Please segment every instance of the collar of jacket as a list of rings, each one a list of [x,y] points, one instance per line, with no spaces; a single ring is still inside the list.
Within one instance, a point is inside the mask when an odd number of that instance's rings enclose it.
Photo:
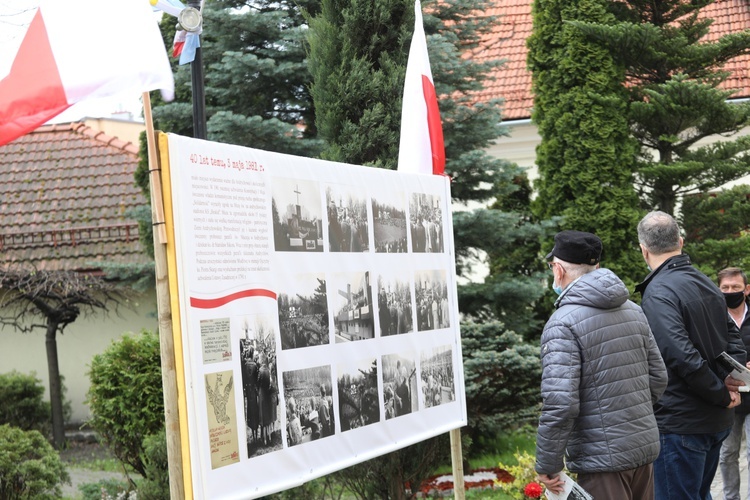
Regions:
[[[565,294],[571,289],[574,284],[580,280],[582,276],[580,276],[566,286],[558,297],[554,303],[554,308],[558,308],[560,307],[560,303]]]
[[[691,261],[689,255],[683,252],[682,254],[671,257],[664,262],[657,268],[651,271],[643,281],[635,287],[635,291],[643,295],[647,286],[659,272],[665,269],[672,269],[685,266],[691,266]]]

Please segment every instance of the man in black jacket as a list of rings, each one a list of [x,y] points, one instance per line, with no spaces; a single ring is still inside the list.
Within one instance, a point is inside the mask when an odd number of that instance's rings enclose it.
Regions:
[[[750,437],[750,419],[748,415],[750,411],[750,397],[744,395],[740,406],[736,407],[733,426],[730,434],[723,443],[720,454],[719,468],[722,473],[724,500],[738,500],[742,498],[740,492],[740,478],[739,455],[743,434]],[[742,269],[735,267],[731,267],[720,270],[717,276],[719,288],[724,295],[729,315],[739,329],[746,350],[750,349],[750,309],[747,302],[750,291],[746,275]]]
[[[728,317],[724,296],[713,282],[693,267],[688,255],[682,253],[683,240],[677,223],[668,213],[656,211],[646,215],[638,224],[638,236],[643,256],[651,272],[635,289],[642,294],[642,306],[660,350],[668,371],[668,387],[654,408],[660,435],[661,452],[654,465],[656,499],[710,499],[710,487],[718,466],[721,443],[730,434],[734,413],[733,408],[739,404],[738,382],[717,364],[716,358],[723,350],[744,365],[746,355],[738,330]]]

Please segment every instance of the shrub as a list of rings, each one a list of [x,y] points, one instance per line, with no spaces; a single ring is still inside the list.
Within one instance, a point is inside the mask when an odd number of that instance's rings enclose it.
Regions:
[[[146,476],[138,485],[138,500],[170,500],[170,494],[167,445],[166,436],[166,432],[163,428],[159,433],[146,437],[143,444],[144,451],[143,460],[146,472]]]
[[[391,498],[403,498],[405,489],[410,491],[407,497],[412,497],[418,493],[423,482],[432,475],[439,466],[447,462],[450,456],[450,444],[447,432],[392,452],[349,467],[333,474],[334,478],[342,483],[347,490],[352,491],[357,498],[368,500]]]
[[[62,496],[61,484],[71,482],[69,476],[57,452],[40,432],[33,430],[27,431],[4,424],[0,428],[0,500],[18,500],[25,499],[44,500],[58,498]]]
[[[508,483],[502,482],[498,483],[501,489],[511,496],[511,498],[518,500],[524,500],[528,498],[540,498],[542,494],[543,488],[537,481],[536,477],[537,475],[534,469],[535,463],[535,457],[527,452],[516,452],[515,457],[517,464],[513,466],[504,465],[502,463],[498,466],[510,473],[514,477],[513,481]]]
[[[535,424],[539,415],[541,399],[540,389],[541,377],[541,365],[538,345],[525,342],[522,337],[509,330],[500,321],[486,321],[480,322],[467,321],[461,323],[461,327],[468,419],[469,425],[462,433],[468,434],[475,446],[470,452],[475,453],[486,451],[482,446],[488,436],[496,436],[509,431],[513,431],[523,424]]]
[[[51,427],[51,414],[49,401],[43,401],[45,389],[40,379],[36,377],[36,373],[24,374],[14,371],[0,375],[0,399],[3,403],[0,407],[0,424],[7,424],[23,430],[36,430],[45,435],[49,434]]]
[[[116,458],[142,475],[147,476],[143,458],[145,437],[159,433],[164,427],[164,417],[159,338],[155,333],[143,330],[140,335],[127,335],[112,343],[105,352],[93,357],[89,373],[91,385],[86,398],[93,415],[90,424],[99,434],[103,442],[107,444]]]
[[[104,479],[94,483],[87,483],[79,486],[82,496],[82,500],[96,500],[111,499],[130,498],[131,494],[130,486],[127,482],[114,479]]]

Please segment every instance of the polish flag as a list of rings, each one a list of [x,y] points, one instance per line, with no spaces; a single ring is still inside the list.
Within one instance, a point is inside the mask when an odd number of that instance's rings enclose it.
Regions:
[[[187,32],[183,30],[177,30],[174,37],[173,42],[173,48],[172,57],[179,57],[183,50],[186,40]]]
[[[445,156],[442,127],[429,60],[421,10],[420,0],[415,0],[415,27],[410,49],[406,72],[403,98],[398,170],[402,172],[443,175],[445,166]]]
[[[14,58],[8,72],[0,68],[0,145],[6,144],[38,127],[76,103],[87,99],[114,96],[128,92],[137,93],[161,88],[165,99],[172,100],[174,92],[174,82],[166,51],[152,10],[146,0],[41,0]],[[117,36],[117,31],[128,36]]]

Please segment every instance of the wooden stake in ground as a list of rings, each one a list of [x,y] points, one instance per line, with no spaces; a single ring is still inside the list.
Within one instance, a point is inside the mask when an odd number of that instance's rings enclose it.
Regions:
[[[452,469],[454,481],[454,498],[458,500],[464,500],[465,496],[464,475],[460,429],[452,429],[450,433],[451,451]]]
[[[154,227],[154,249],[159,335],[160,339],[162,375],[170,489],[170,498],[177,500],[185,499],[185,490],[183,480],[182,456],[178,407],[178,393],[176,377],[174,342],[173,337],[166,250],[167,236],[162,196],[161,181],[155,134],[151,112],[150,97],[147,91],[142,95],[148,145],[148,154],[152,216]]]

